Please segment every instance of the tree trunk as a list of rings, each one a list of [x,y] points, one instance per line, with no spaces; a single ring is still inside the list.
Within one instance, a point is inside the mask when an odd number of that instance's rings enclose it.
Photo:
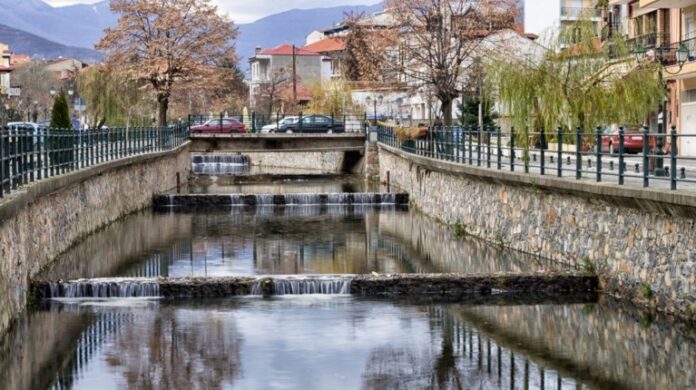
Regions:
[[[161,127],[166,127],[167,125],[167,114],[169,103],[169,98],[168,96],[160,95],[159,97],[158,95],[159,111],[159,116],[158,125]]]
[[[442,122],[443,126],[452,126],[452,120],[453,100],[450,98],[441,98],[439,99],[441,104]]]

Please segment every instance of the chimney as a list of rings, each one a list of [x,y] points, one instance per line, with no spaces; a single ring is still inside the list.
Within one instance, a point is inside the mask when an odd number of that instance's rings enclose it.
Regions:
[[[255,54],[259,54],[262,49],[260,46],[256,46],[255,49]]]

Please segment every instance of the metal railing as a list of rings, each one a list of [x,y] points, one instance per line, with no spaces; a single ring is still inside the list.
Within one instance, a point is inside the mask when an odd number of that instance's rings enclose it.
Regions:
[[[590,180],[598,182],[615,182],[619,185],[668,188],[672,190],[681,189],[696,191],[696,157],[678,154],[679,143],[692,140],[696,144],[696,134],[677,134],[675,127],[667,133],[651,133],[647,127],[628,131],[623,128],[611,134],[600,128],[593,132],[555,130],[521,133],[514,130],[503,131],[499,128],[482,130],[477,128],[447,127],[430,128],[425,136],[417,139],[400,139],[393,127],[379,126],[378,131],[379,142],[415,155],[491,169],[542,175],[549,175],[577,180]]]
[[[0,198],[30,183],[107,162],[136,155],[173,149],[187,140],[189,135],[187,123],[164,127],[138,127],[82,130],[34,128],[26,126],[0,129]]]
[[[264,115],[253,113],[245,115],[243,114],[237,115],[221,113],[212,115],[200,114],[193,114],[188,116],[188,122],[193,126],[202,125],[212,120],[215,126],[222,132],[224,128],[223,119],[235,119],[245,125],[244,130],[248,133],[277,132],[278,129],[283,130],[283,123],[286,118],[293,118],[297,121],[299,118],[303,118],[314,115],[325,117],[330,129],[339,128],[346,132],[365,132],[371,121],[367,114],[310,114],[301,112],[297,113],[286,113],[278,112],[271,115]],[[295,124],[297,125],[292,127],[293,132],[302,132],[302,121]]]

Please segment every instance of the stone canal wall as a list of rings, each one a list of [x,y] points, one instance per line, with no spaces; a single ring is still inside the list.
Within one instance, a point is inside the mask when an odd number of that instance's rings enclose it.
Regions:
[[[696,319],[696,196],[680,191],[672,192],[653,189],[641,189],[582,181],[565,180],[547,176],[543,177],[465,166],[409,154],[380,144],[380,174],[383,181],[388,175],[391,184],[409,193],[411,204],[426,214],[456,227],[462,235],[471,235],[502,246],[581,267],[590,261],[600,278],[600,287],[610,293],[628,298],[641,306]]]
[[[0,202],[0,334],[4,333],[13,320],[25,307],[30,279],[75,243],[88,235],[125,215],[150,205],[154,193],[176,188],[178,173],[182,183],[188,177],[190,170],[189,142],[174,150],[132,157],[111,162],[34,183]]]

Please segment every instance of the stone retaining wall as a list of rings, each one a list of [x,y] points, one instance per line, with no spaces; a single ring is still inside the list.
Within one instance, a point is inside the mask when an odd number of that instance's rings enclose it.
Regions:
[[[456,225],[463,234],[474,236],[502,246],[582,267],[589,260],[600,277],[600,287],[613,294],[627,297],[641,306],[696,319],[696,206],[696,196],[680,191],[647,190],[537,176],[491,170],[455,164],[407,154],[396,149],[380,145],[380,173],[383,178],[389,173],[392,184],[409,193],[412,205],[427,214],[448,224]]]
[[[0,205],[0,334],[5,332],[13,320],[25,307],[30,279],[76,242],[98,229],[132,212],[151,205],[153,193],[165,191],[176,187],[178,172],[181,182],[185,181],[190,171],[189,142],[174,150],[127,158],[37,182],[3,200]]]

